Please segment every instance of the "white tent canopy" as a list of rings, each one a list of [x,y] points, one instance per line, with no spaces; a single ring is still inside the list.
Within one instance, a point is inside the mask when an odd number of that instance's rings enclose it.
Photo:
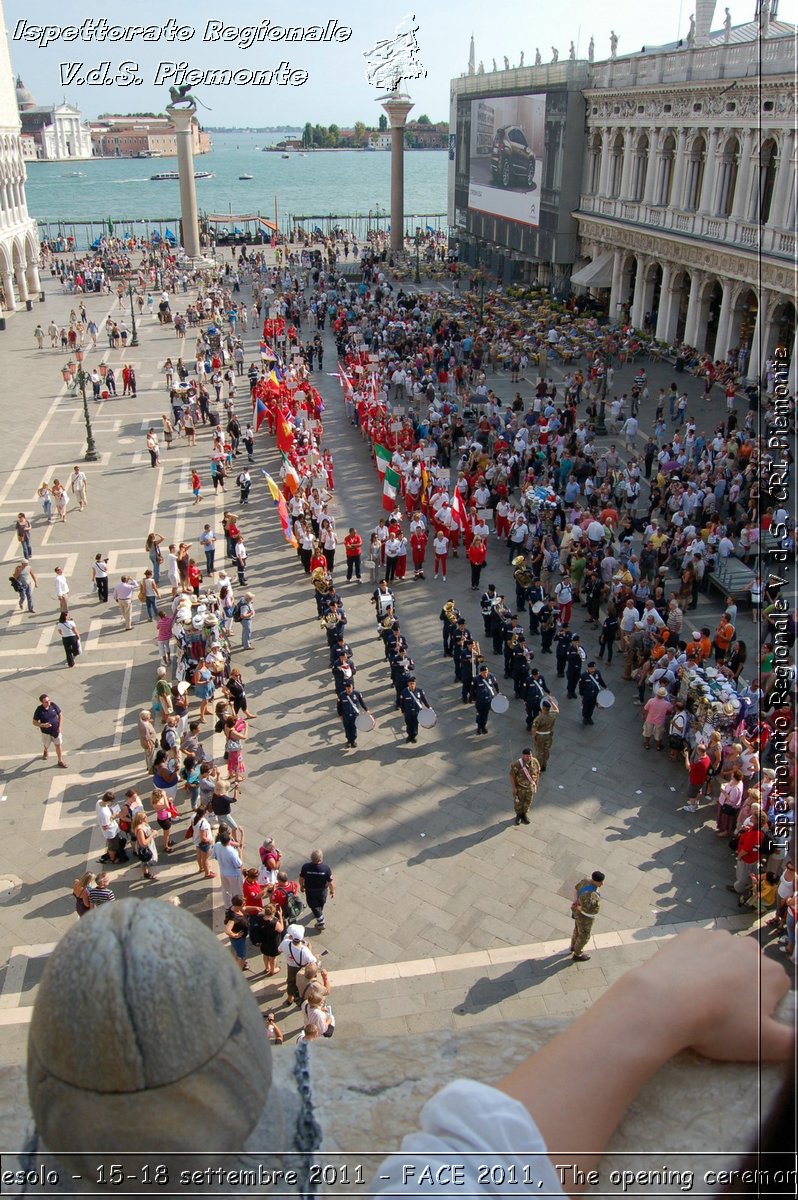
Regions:
[[[571,284],[586,287],[599,287],[603,288],[610,287],[612,283],[613,260],[614,256],[613,251],[605,251],[587,265],[581,268],[571,276]]]

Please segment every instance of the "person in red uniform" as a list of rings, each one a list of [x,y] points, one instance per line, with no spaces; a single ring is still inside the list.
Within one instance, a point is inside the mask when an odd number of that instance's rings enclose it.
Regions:
[[[351,527],[344,540],[347,568],[347,581],[351,581],[353,573],[359,583],[361,581],[361,566],[362,538],[354,527]]]
[[[410,540],[410,545],[413,559],[414,573],[414,579],[424,579],[424,567],[425,557],[428,540],[427,534],[422,528],[418,528],[413,531]]]
[[[485,540],[481,537],[477,536],[473,538],[466,554],[471,565],[471,586],[472,590],[478,590],[480,585],[480,579],[481,573],[486,561],[487,547]]]

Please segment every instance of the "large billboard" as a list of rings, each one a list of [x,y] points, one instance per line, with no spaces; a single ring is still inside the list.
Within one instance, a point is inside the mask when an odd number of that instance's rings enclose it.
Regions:
[[[543,163],[546,99],[544,94],[494,97],[471,101],[471,130],[468,189],[468,207],[472,210],[497,216],[530,226],[539,226],[540,189]]]

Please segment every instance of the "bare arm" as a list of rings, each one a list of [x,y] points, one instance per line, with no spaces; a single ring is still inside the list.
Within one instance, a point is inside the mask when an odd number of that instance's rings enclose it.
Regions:
[[[585,1173],[596,1166],[612,1133],[641,1087],[672,1055],[689,1048],[711,1059],[755,1062],[788,1060],[794,1047],[791,1028],[774,1020],[771,1014],[789,988],[789,978],[779,964],[764,958],[755,942],[719,932],[691,930],[666,943],[651,960],[627,973],[579,1019],[501,1081],[496,1087],[526,1106],[541,1131],[553,1163],[573,1146],[576,1134],[585,1151],[573,1161]]]

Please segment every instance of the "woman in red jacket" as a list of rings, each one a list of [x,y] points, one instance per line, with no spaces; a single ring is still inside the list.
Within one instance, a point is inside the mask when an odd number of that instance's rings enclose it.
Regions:
[[[480,585],[480,579],[481,573],[486,561],[487,547],[485,539],[478,536],[473,538],[467,553],[468,559],[471,565],[471,586],[472,590],[478,590]]]

